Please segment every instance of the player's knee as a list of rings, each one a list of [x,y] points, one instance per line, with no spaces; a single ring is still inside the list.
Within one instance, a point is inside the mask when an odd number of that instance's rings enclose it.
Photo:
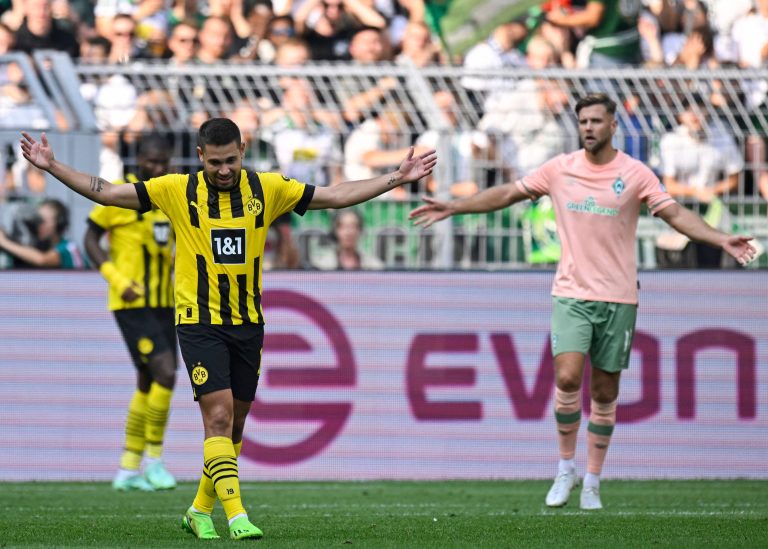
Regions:
[[[174,388],[176,376],[176,365],[173,356],[170,352],[164,352],[152,357],[149,362],[149,368],[153,381],[166,388],[171,390]]]
[[[218,436],[226,436],[231,437],[233,426],[233,411],[225,406],[215,406],[206,410],[203,415],[203,419],[205,426],[207,432],[211,432]]]
[[[573,393],[578,391],[581,387],[581,377],[578,375],[567,373],[561,373],[557,375],[556,388],[565,393]]]

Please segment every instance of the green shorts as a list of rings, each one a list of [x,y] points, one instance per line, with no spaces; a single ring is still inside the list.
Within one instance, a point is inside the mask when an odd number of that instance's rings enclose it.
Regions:
[[[591,301],[553,296],[553,307],[551,327],[551,347],[553,356],[566,352],[579,352],[589,356],[592,366],[607,372],[616,372],[628,368],[637,313],[637,305],[598,301]]]

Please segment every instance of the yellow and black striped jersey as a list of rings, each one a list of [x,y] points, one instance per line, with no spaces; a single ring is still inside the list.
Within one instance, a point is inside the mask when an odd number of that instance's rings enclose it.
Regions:
[[[108,304],[110,310],[132,309],[145,307],[160,308],[170,308],[174,306],[173,299],[172,265],[173,261],[174,235],[169,218],[162,211],[155,209],[142,213],[133,210],[110,206],[97,205],[90,213],[88,221],[99,229],[108,232],[110,260],[121,273],[143,286],[144,292],[143,296],[131,302],[124,301],[121,296],[122,289],[110,285],[109,291]],[[130,173],[126,182],[134,183],[139,180]]]
[[[257,173],[241,170],[239,183],[232,190],[220,191],[208,184],[202,171],[190,175],[171,174],[135,184],[143,212],[155,205],[169,216],[176,234],[175,293],[177,324],[239,324],[264,322],[261,304],[261,261],[269,225],[279,216],[292,210],[301,215],[305,214],[314,193],[314,187],[275,173]]]

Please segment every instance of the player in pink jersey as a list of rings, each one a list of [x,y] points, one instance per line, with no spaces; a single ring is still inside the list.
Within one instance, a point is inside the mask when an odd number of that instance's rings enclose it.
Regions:
[[[615,118],[616,103],[603,93],[584,96],[575,107],[583,150],[557,156],[523,179],[487,189],[472,196],[445,202],[424,196],[425,204],[413,210],[409,217],[425,228],[452,215],[495,211],[526,199],[535,200],[545,194],[550,196],[556,210],[558,234],[562,244],[562,255],[554,281],[551,344],[555,370],[555,416],[558,432],[560,458],[557,476],[545,499],[548,506],[559,507],[567,503],[572,490],[579,482],[574,460],[578,430],[581,422],[581,391],[586,355],[591,360],[591,409],[587,431],[588,452],[587,467],[580,503],[582,509],[602,509],[599,489],[600,475],[615,424],[620,375],[629,365],[637,308],[637,282],[635,248],[636,231],[641,205],[645,202],[649,211],[692,240],[720,248],[745,266],[757,253],[747,236],[729,235],[707,225],[699,216],[676,203],[650,169],[611,145],[618,124]]]

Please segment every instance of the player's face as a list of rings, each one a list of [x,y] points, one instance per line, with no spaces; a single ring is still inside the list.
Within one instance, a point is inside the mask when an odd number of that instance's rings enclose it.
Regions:
[[[616,129],[616,121],[613,115],[609,114],[604,105],[594,105],[582,108],[578,116],[578,124],[580,139],[585,150],[595,155],[604,148],[610,145],[614,133]]]
[[[169,172],[170,158],[169,153],[162,151],[152,151],[138,156],[139,174],[140,178],[145,181],[152,178],[159,177]]]
[[[206,145],[204,150],[199,147],[197,149],[199,158],[203,165],[203,169],[208,180],[211,184],[220,190],[229,190],[235,187],[239,182],[241,168],[245,145],[244,142],[239,145],[234,141],[226,145]]]

